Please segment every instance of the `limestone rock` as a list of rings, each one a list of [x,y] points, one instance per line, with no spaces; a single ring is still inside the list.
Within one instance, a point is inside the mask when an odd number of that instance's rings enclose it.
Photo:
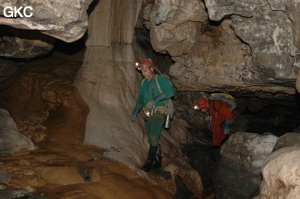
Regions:
[[[217,171],[213,175],[214,184],[217,198],[231,199],[250,198],[254,195],[259,188],[262,181],[260,173],[261,167],[265,159],[270,155],[278,137],[271,135],[262,135],[251,133],[242,132],[238,132],[234,134],[222,145],[220,153],[221,162],[218,167]]]
[[[52,141],[59,140],[63,140],[67,143],[71,142],[76,143],[83,142],[85,121],[88,112],[88,108],[81,99],[76,89],[72,85],[75,74],[80,66],[83,52],[79,52],[69,59],[64,57],[59,53],[53,53],[52,56],[25,63],[23,61],[23,67],[26,66],[26,70],[20,71],[21,75],[12,77],[6,81],[0,84],[2,90],[0,100],[1,106],[8,110],[16,123],[20,132],[28,137],[34,142],[40,142],[48,139]],[[68,135],[72,135],[70,140]],[[8,65],[14,64],[9,62]]]
[[[0,184],[8,184],[11,180],[11,174],[9,172],[5,171],[0,171]]]
[[[18,71],[18,66],[22,64],[13,61],[9,61],[5,59],[0,59],[0,82],[1,82],[8,79]]]
[[[43,34],[38,31],[32,30],[23,30],[11,28],[12,27],[1,26],[0,49],[0,56],[6,57],[19,58],[33,58],[41,55],[48,54],[53,48],[56,39],[52,37]]]
[[[260,193],[258,198],[263,199],[271,198],[274,199],[293,199],[299,197],[300,187],[300,182],[299,169],[300,162],[299,158],[300,152],[300,146],[293,146],[291,147],[285,147],[278,150],[271,154],[266,160],[263,165],[262,168],[263,181],[260,188]]]
[[[299,70],[296,82],[296,88],[299,94],[300,92],[300,72]]]
[[[27,191],[19,189],[20,190],[10,190],[0,191],[0,194],[2,198],[9,199],[20,199],[24,198],[33,199],[42,199],[45,197],[36,197],[27,192]]]
[[[82,37],[86,31],[88,24],[87,11],[88,7],[92,0],[70,0],[66,1],[54,0],[51,1],[45,0],[13,1],[7,0],[0,0],[0,6],[1,14],[0,23],[21,29],[30,29],[39,30],[43,33],[49,35],[67,42],[75,41]],[[31,17],[25,17],[24,12],[21,12],[21,16],[18,17],[4,17],[4,8],[9,6],[14,9],[15,8],[19,9],[21,6],[25,7],[30,5],[31,9],[27,9],[25,14]],[[10,14],[6,13],[7,16]]]
[[[299,12],[295,12],[300,6],[298,1],[287,2],[274,0],[267,3],[263,1],[236,1],[232,0],[226,1],[206,0],[205,2],[208,9],[209,16],[211,20],[220,21],[224,16],[232,15],[232,26],[237,36],[251,47],[253,62],[252,70],[258,75],[260,80],[267,81],[278,85],[280,78],[282,81],[296,78],[298,62],[299,48],[299,19],[297,16]]]
[[[222,88],[232,92],[237,89],[253,92],[260,90],[273,93],[281,92],[289,94],[295,94],[294,83],[297,75],[299,63],[299,41],[298,14],[294,11],[299,9],[299,5],[296,0],[289,3],[278,1],[242,1],[229,0],[225,1],[207,0],[203,2],[207,9],[210,22],[200,2],[191,1],[182,3],[184,1],[158,1],[153,5],[146,6],[143,14],[146,27],[150,29],[151,43],[156,51],[170,54],[175,64],[170,68],[170,73],[177,88],[182,91],[213,91]],[[183,13],[184,9],[189,10],[189,15]],[[198,17],[193,17],[195,12]]]
[[[248,68],[251,65],[250,50],[247,46],[242,44],[236,37],[230,26],[231,26],[230,21],[225,21],[218,27],[207,27],[206,32],[197,38],[197,42],[191,48],[188,54],[181,58],[177,58],[178,60],[170,69],[170,75],[174,77],[173,82],[179,90],[185,90],[194,91],[206,89],[209,91],[220,88],[221,85],[231,85],[226,88],[229,89],[238,86],[245,86],[241,73],[247,76],[251,74]]]
[[[207,14],[204,6],[202,2],[195,0],[187,1],[181,0],[171,1],[165,0],[161,0],[156,3],[152,9],[149,17],[151,24],[150,31],[151,43],[154,49],[159,52],[168,52],[172,56],[176,57],[188,53],[193,45],[197,40],[198,34],[198,30],[203,22],[207,20]]]
[[[138,15],[141,8],[141,0],[116,0],[112,1],[108,0],[103,0],[101,1],[95,1],[93,5],[94,7],[93,12],[90,13],[89,18],[89,25],[88,29],[87,36],[86,46],[110,46],[114,43],[132,43],[134,36],[134,28],[137,21]]]
[[[13,154],[18,151],[22,149],[33,150],[34,146],[31,140],[27,137],[19,132],[17,128],[16,124],[12,118],[11,118],[9,112],[3,109],[0,109],[0,141],[1,145],[0,150],[0,154],[5,155],[9,154]]]
[[[281,148],[287,147],[290,146],[299,146],[300,144],[300,135],[299,133],[291,132],[289,133],[287,133],[280,137],[278,139],[274,147],[273,151],[275,151]]]
[[[259,173],[262,165],[264,161],[271,153],[274,147],[278,137],[273,135],[261,135],[253,133],[239,132],[233,134],[221,148],[221,162],[230,167],[240,169],[244,169],[253,173]]]

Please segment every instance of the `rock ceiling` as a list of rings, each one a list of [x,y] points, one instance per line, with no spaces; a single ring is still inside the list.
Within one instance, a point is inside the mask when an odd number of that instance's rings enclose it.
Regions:
[[[300,41],[299,30],[299,11],[300,3],[296,0],[286,1],[276,0],[252,1],[244,0],[240,1],[232,0],[223,1],[209,0],[202,1],[194,0],[185,1],[181,0],[170,1],[166,0],[158,1],[144,1],[140,8],[142,1],[136,1],[138,6],[126,7],[125,11],[129,13],[135,13],[141,8],[140,17],[142,22],[137,24],[137,28],[146,27],[150,33],[150,40],[154,50],[161,53],[170,55],[174,63],[171,67],[169,72],[177,89],[183,91],[217,91],[223,89],[230,91],[239,91],[293,94],[299,66]],[[88,10],[91,0],[78,0],[58,1],[32,0],[25,2],[13,3],[9,0],[0,0],[0,6],[1,14],[0,23],[17,28],[38,30],[43,33],[67,42],[72,42],[82,37],[85,33],[88,26]],[[5,17],[3,11],[6,6],[17,7],[32,6],[33,17],[23,17],[11,18]],[[41,47],[44,54],[52,50],[53,41],[40,37],[30,45],[26,41],[27,49],[33,46]],[[21,52],[9,54],[8,45],[1,45],[0,51],[2,56],[9,56],[22,57]],[[20,39],[11,40],[3,38],[5,42],[20,43]],[[31,54],[24,49],[25,54]],[[125,25],[132,26],[132,22]],[[37,54],[32,52],[31,57]],[[18,37],[19,33],[14,35]],[[107,10],[106,6],[103,11]]]

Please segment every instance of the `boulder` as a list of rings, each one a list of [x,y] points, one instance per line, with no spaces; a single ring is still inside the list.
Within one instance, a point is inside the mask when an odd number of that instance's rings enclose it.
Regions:
[[[4,155],[13,154],[21,150],[22,149],[32,150],[34,149],[34,145],[30,139],[18,131],[16,124],[12,118],[11,118],[9,112],[3,109],[0,109],[0,144],[1,142],[0,149],[0,155]]]
[[[55,43],[56,39],[50,36],[41,33],[41,32],[34,30],[26,30],[16,29],[11,27],[5,26],[1,26],[1,33],[0,40],[1,44],[0,49],[0,56],[6,57],[19,58],[33,58],[38,56],[47,54],[51,52]]]
[[[299,157],[300,153],[300,146],[292,146],[290,147],[285,147],[278,150],[273,153],[267,158],[262,167],[263,182],[262,182],[259,195],[255,198],[265,199],[263,198],[286,199],[292,199],[299,198],[300,188],[300,177],[299,173],[300,161]]]
[[[290,132],[288,133],[287,133],[279,137],[274,147],[273,151],[275,151],[281,148],[287,147],[290,146],[300,146],[300,133]]]
[[[217,169],[213,174],[214,189],[216,193],[217,198],[230,199],[251,198],[257,191],[262,181],[260,171],[262,165],[264,161],[271,153],[278,137],[271,135],[261,135],[253,133],[243,132],[238,132],[234,134],[222,145],[220,153],[220,163]]]
[[[38,30],[45,34],[49,35],[67,42],[72,42],[77,40],[83,36],[86,31],[88,24],[88,19],[87,10],[92,0],[69,0],[65,1],[55,0],[51,1],[43,0],[15,1],[5,0],[0,0],[0,5],[1,15],[5,17],[0,17],[0,24],[11,26],[20,29],[29,29]],[[10,11],[17,9],[28,7],[30,9],[22,9],[18,17],[9,17],[10,13],[4,13],[4,9],[8,7]],[[24,10],[28,11],[24,14]],[[7,8],[5,12],[8,12]]]
[[[230,167],[238,169],[243,169],[254,173],[259,174],[262,165],[265,159],[271,154],[274,147],[278,138],[277,136],[271,135],[262,135],[254,133],[242,132],[238,132],[233,134],[221,148],[221,162]]]

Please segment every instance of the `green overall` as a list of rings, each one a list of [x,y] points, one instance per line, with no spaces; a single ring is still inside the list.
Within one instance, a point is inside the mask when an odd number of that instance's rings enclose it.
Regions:
[[[140,107],[144,106],[143,110],[144,112],[149,111],[145,106],[150,100],[155,100],[160,95],[163,93],[165,99],[169,98],[173,96],[174,96],[174,90],[168,81],[163,77],[159,75],[156,75],[155,77],[150,80],[143,79],[140,84],[139,86],[139,90],[137,103],[136,107]],[[148,136],[148,141],[150,145],[155,146],[159,146],[159,141],[162,127],[164,123],[165,119],[164,110],[165,104],[164,100],[160,100],[162,101],[158,101],[155,105],[156,111],[153,117],[145,117],[145,126]],[[158,87],[157,82],[158,82],[162,92],[161,94],[160,91]]]

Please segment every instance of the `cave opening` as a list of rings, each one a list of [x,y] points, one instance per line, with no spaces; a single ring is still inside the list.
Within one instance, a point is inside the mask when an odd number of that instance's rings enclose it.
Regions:
[[[59,52],[64,54],[69,55],[75,54],[84,50],[86,46],[85,45],[85,37],[80,38],[80,39],[70,43],[65,42],[61,40],[56,40],[53,50],[55,52]]]

